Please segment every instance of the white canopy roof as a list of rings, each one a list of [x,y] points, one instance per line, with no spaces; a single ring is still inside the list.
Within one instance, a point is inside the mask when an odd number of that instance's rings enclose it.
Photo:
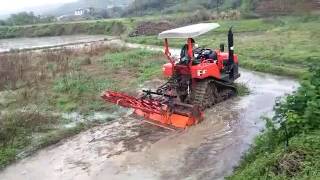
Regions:
[[[207,32],[217,28],[221,26],[217,23],[199,23],[201,24],[196,24],[182,27],[165,31],[164,31],[158,35],[159,40],[160,39],[169,38],[191,38],[196,37],[205,33],[207,33]]]

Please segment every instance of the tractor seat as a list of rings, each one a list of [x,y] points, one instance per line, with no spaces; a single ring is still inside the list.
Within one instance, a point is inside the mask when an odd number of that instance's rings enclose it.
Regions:
[[[202,57],[204,57],[204,59],[208,59],[217,60],[217,56],[216,52],[210,49],[204,49],[202,52]]]
[[[211,50],[212,49],[201,49],[201,51],[199,51],[198,50],[197,55],[193,63],[193,65],[195,65],[200,64],[201,60],[212,60],[210,61],[215,62],[217,60],[217,56],[216,52]]]
[[[192,65],[196,65],[201,63],[201,60],[211,60],[216,61],[217,59],[217,53],[214,51],[210,49],[208,49],[198,48],[194,50],[194,52],[195,58],[192,64]],[[189,58],[186,54],[186,46],[184,46],[181,51],[179,64],[183,64],[187,65],[189,62]]]

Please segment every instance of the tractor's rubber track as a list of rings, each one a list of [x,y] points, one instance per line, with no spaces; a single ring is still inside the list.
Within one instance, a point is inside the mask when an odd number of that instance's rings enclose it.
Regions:
[[[199,81],[196,86],[193,90],[192,95],[192,104],[197,105],[203,109],[209,108],[216,104],[228,99],[233,96],[237,93],[237,90],[235,86],[231,83],[222,82],[214,79],[204,79],[206,80]]]

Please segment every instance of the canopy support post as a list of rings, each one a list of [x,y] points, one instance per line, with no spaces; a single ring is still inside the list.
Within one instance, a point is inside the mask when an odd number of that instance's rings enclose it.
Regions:
[[[193,49],[192,42],[192,38],[188,38],[188,45],[187,43],[188,47],[188,51],[189,61],[190,59],[189,64],[189,68],[191,69],[193,58]]]

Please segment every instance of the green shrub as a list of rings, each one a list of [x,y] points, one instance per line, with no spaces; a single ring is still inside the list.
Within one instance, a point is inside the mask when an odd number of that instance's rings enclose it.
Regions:
[[[301,134],[294,137],[290,139],[290,147],[286,149],[283,148],[283,144],[281,143],[273,147],[268,150],[259,152],[254,150],[262,146],[268,146],[266,145],[274,140],[270,139],[264,142],[267,144],[257,144],[253,147],[249,153],[250,154],[254,153],[256,155],[251,157],[251,159],[245,158],[242,162],[240,166],[236,170],[232,176],[225,178],[233,180],[260,179],[273,179],[277,180],[288,179],[294,179],[298,180],[303,179],[317,179],[320,175],[320,130],[314,130],[316,131],[311,131],[307,134]],[[262,134],[258,139],[262,139],[265,134]]]
[[[17,151],[15,148],[10,147],[2,148],[0,146],[0,169],[4,168],[7,165],[11,162],[15,160],[16,159],[16,155]]]
[[[289,137],[291,137],[298,133],[307,132],[316,129],[320,128],[320,70],[320,66],[315,66],[310,69],[311,75],[302,81],[302,85],[297,92],[292,95],[288,96],[284,102],[278,102],[275,108],[276,112],[275,120],[278,122],[283,123],[287,129]]]

